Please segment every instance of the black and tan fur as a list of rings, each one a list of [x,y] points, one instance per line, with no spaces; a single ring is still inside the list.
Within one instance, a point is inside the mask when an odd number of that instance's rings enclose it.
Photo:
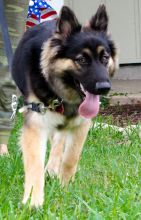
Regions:
[[[45,115],[29,110],[25,115],[25,122],[22,130],[21,141],[24,162],[25,178],[24,194],[23,203],[26,203],[29,198],[32,190],[31,201],[31,205],[38,207],[43,204],[44,194],[44,171],[47,170],[50,175],[55,175],[59,178],[62,185],[67,184],[70,180],[74,178],[82,149],[90,127],[91,121],[82,117],[78,113],[78,108],[84,98],[84,94],[81,88],[80,83],[84,89],[90,93],[100,95],[107,92],[111,88],[96,88],[97,82],[108,82],[110,86],[109,75],[113,74],[116,67],[116,48],[107,31],[108,27],[108,18],[105,7],[106,6],[102,5],[98,9],[96,15],[92,17],[90,21],[86,26],[82,27],[79,23],[73,12],[67,7],[62,8],[58,21],[48,21],[28,30],[24,35],[16,50],[13,62],[12,75],[26,102],[43,103],[46,107],[51,100],[58,98],[63,99],[64,112],[63,114],[53,111],[48,110]],[[52,146],[48,163],[45,169],[45,161],[46,143],[49,138]]]

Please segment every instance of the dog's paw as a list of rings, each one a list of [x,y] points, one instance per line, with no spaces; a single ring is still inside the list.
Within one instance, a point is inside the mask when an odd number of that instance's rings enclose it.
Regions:
[[[24,206],[27,202],[29,198],[25,196],[22,201],[22,203]]]
[[[31,199],[31,204],[30,202],[31,207],[33,207],[37,208],[42,207],[44,199],[43,200],[43,196],[39,197],[32,196]]]
[[[53,178],[58,176],[59,175],[59,171],[58,168],[54,168],[48,166],[46,167],[46,171],[49,175],[49,176]]]
[[[72,176],[66,173],[62,172],[60,172],[59,175],[60,185],[61,183],[62,187],[67,187],[70,181]]]
[[[76,167],[71,167],[73,168],[69,167],[62,166],[59,173],[59,179],[62,186],[63,187],[67,187],[70,181],[73,182],[74,182],[76,170]]]
[[[22,203],[24,205],[29,201],[30,197],[31,187],[27,188],[26,187],[23,198]]]
[[[56,177],[54,176],[58,177],[59,175],[59,171],[60,161],[56,161],[58,160],[55,161],[51,162],[53,161],[49,161],[45,169],[45,172],[49,172],[47,173],[52,177]]]
[[[44,195],[43,194],[41,195],[40,193],[40,195],[36,193],[35,195],[34,191],[31,196],[31,199],[30,196],[26,195],[24,195],[22,202],[23,205],[27,204],[29,201],[30,206],[34,208],[38,208],[42,206],[44,201]]]
[[[40,198],[36,198],[32,197],[31,199],[30,206],[34,208],[38,208],[42,206],[43,204],[43,200],[44,202],[43,197]],[[28,198],[23,198],[22,203],[23,205],[27,204],[28,200]]]

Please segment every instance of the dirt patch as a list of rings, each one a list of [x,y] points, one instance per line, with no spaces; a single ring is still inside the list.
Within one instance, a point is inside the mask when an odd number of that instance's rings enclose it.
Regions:
[[[100,110],[100,115],[101,115],[106,118],[109,116],[111,116],[113,123],[118,126],[124,127],[128,125],[129,124],[134,124],[141,123],[141,105],[125,105],[121,106],[109,106]]]

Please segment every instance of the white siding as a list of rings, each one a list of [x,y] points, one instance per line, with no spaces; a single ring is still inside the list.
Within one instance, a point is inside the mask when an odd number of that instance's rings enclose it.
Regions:
[[[50,1],[47,2],[57,11],[58,15],[60,11],[60,10],[64,3],[64,0],[52,0]]]

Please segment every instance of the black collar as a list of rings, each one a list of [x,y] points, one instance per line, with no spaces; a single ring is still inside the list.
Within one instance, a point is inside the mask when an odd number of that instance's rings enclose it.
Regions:
[[[33,111],[43,114],[45,114],[47,110],[53,111],[56,112],[63,114],[64,113],[64,109],[63,100],[55,99],[56,100],[52,100],[48,106],[46,106],[42,103],[29,102],[25,101],[24,103],[25,105],[21,108],[19,110],[20,113],[30,110]]]

